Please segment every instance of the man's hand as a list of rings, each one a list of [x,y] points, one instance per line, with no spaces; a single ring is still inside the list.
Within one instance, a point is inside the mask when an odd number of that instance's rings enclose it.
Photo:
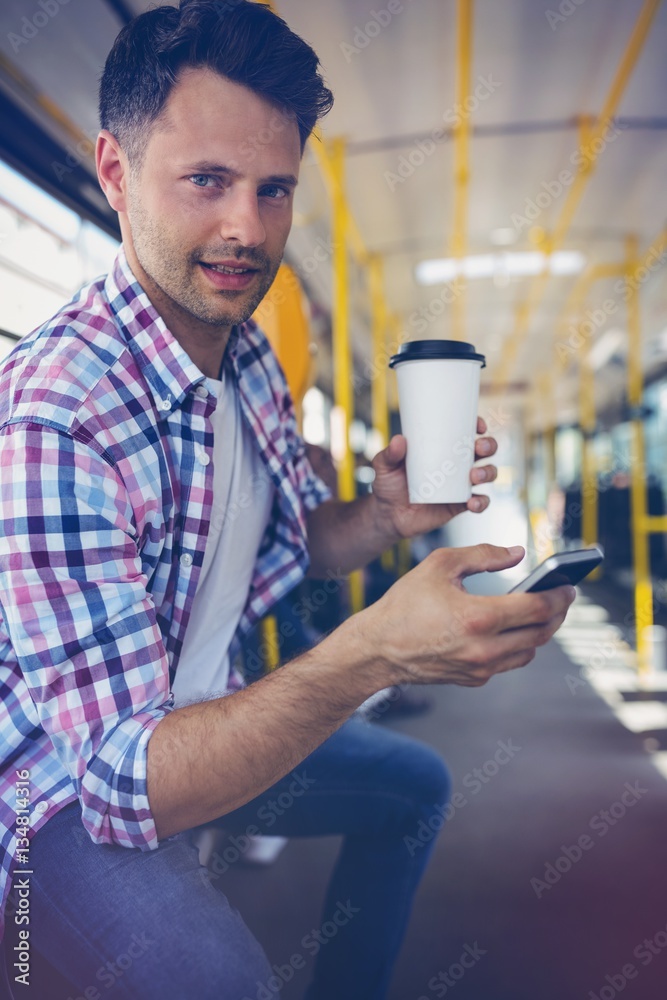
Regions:
[[[455,549],[438,548],[390,588],[382,598],[350,620],[357,623],[359,642],[366,644],[368,658],[383,663],[388,684],[413,683],[451,683],[464,686],[480,686],[496,674],[526,665],[534,658],[537,647],[547,642],[563,622],[575,595],[574,587],[563,586],[538,593],[520,593],[497,596],[469,595],[462,583],[466,576],[489,570],[496,571],[516,565],[525,553],[519,545],[509,549],[486,544]]]
[[[384,450],[377,454],[372,463],[375,473],[373,485],[373,495],[375,499],[375,515],[384,529],[390,528],[400,538],[412,537],[444,525],[456,515],[466,510],[478,513],[486,509],[490,501],[486,495],[474,494],[467,503],[449,504],[410,504],[405,461],[407,449],[407,441],[403,435],[395,435]],[[495,480],[497,475],[496,465],[475,466],[471,472],[471,483],[475,485]],[[497,451],[497,441],[492,437],[479,437],[475,445],[475,460],[492,456]],[[477,423],[477,432],[484,435],[488,426],[480,416]]]

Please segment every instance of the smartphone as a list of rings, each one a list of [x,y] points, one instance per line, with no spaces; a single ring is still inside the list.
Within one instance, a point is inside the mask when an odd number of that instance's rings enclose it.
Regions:
[[[581,581],[594,569],[600,564],[603,558],[603,552],[597,545],[589,548],[558,553],[548,558],[532,571],[525,579],[515,586],[508,592],[537,592],[568,584],[574,585]]]

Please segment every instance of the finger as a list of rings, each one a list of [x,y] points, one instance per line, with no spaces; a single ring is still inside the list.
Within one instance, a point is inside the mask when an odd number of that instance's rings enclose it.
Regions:
[[[485,571],[494,571],[514,566],[525,556],[525,551],[522,546],[514,546],[509,548],[483,543],[473,546],[436,550],[439,554],[446,576],[450,579],[461,579],[466,576]],[[480,600],[493,600],[490,598],[480,598]]]
[[[464,508],[476,513],[480,513],[488,507],[491,499],[485,495],[474,494],[467,503]]]
[[[496,465],[485,465],[487,466],[474,467],[471,472],[471,482],[476,485],[485,482],[491,482],[496,480],[498,471]]]
[[[478,416],[477,421],[477,433],[482,434],[486,433],[487,427],[486,422],[482,416]]]
[[[378,453],[373,460],[372,464],[376,472],[384,470],[391,470],[401,464],[405,457],[407,448],[407,443],[406,438],[399,434],[392,437],[387,447]]]
[[[491,437],[482,437],[477,439],[475,446],[475,458],[482,458],[489,457],[497,452],[497,441]]]
[[[576,595],[574,587],[567,585],[536,593],[511,593],[503,595],[481,598],[487,602],[489,613],[494,615],[499,627],[495,630],[499,633],[532,625],[544,624],[556,615],[566,612]]]
[[[564,611],[552,617],[548,622],[537,625],[526,626],[505,631],[493,637],[492,644],[494,660],[501,660],[508,656],[516,655],[547,643],[564,622],[566,615]]]

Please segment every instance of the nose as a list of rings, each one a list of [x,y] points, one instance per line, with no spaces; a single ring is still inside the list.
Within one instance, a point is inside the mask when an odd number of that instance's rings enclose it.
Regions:
[[[232,185],[223,201],[222,216],[220,224],[220,233],[225,241],[236,241],[247,247],[254,247],[263,244],[266,238],[266,232],[260,216],[257,194],[255,190],[245,189],[240,185]]]

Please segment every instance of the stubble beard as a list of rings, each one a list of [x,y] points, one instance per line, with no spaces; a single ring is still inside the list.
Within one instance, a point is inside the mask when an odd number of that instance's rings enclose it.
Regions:
[[[265,252],[256,248],[217,248],[213,250],[202,247],[194,249],[181,248],[171,242],[165,230],[144,208],[135,198],[130,198],[130,209],[128,213],[134,250],[141,267],[160,292],[181,309],[200,322],[215,328],[226,328],[243,323],[253,314],[273,283],[282,259],[271,261]],[[199,289],[203,279],[199,260],[234,259],[247,260],[260,269],[256,281],[256,290],[244,292],[212,289],[207,297]]]

